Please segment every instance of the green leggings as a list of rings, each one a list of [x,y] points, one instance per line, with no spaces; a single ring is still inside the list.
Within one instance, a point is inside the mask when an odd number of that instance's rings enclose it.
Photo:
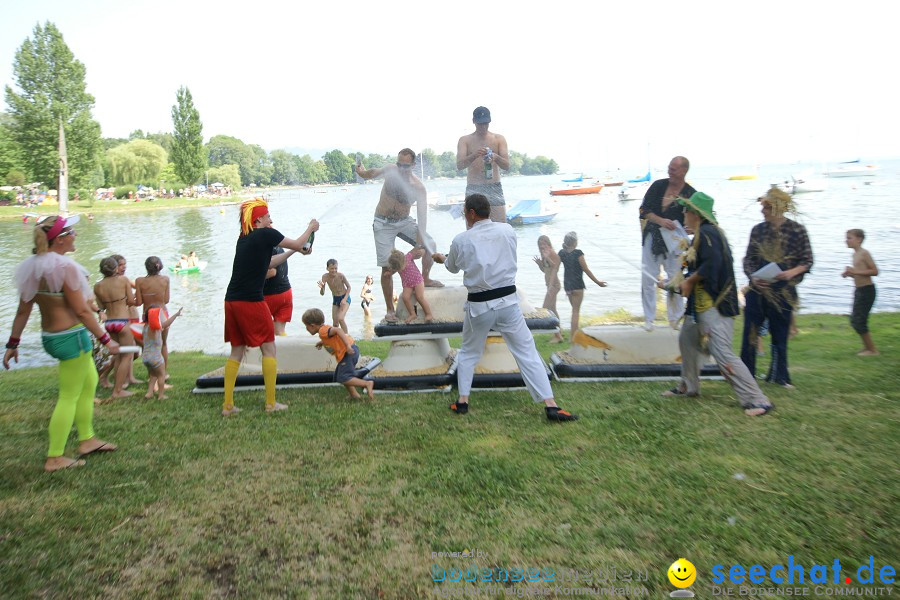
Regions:
[[[59,395],[57,404],[50,419],[49,430],[49,444],[48,457],[62,457],[74,421],[77,428],[79,441],[85,441],[95,436],[92,425],[95,393],[99,378],[90,351],[81,353],[78,357],[59,362]]]

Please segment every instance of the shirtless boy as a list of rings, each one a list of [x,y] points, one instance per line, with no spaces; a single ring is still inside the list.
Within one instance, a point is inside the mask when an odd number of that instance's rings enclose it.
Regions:
[[[876,292],[872,277],[877,276],[879,271],[870,253],[861,246],[865,236],[862,229],[851,229],[846,232],[846,243],[849,248],[853,249],[852,266],[847,267],[841,277],[853,277],[855,286],[854,299],[851,318],[851,326],[860,336],[864,344],[864,349],[858,352],[858,356],[870,356],[879,354],[872,340],[868,327],[868,317],[875,300]]]
[[[473,111],[473,121],[476,131],[459,139],[457,150],[457,170],[467,169],[466,197],[476,193],[484,194],[488,199],[491,207],[490,220],[497,222],[506,222],[506,204],[500,180],[500,169],[508,170],[510,165],[507,143],[503,135],[487,131],[491,120],[490,112],[486,107],[480,106]]]
[[[324,295],[326,283],[332,294],[333,298],[332,311],[333,325],[342,329],[344,333],[348,333],[348,329],[345,318],[350,306],[350,285],[346,277],[342,273],[338,272],[338,262],[332,258],[326,262],[327,271],[317,283],[319,287],[321,295]]]

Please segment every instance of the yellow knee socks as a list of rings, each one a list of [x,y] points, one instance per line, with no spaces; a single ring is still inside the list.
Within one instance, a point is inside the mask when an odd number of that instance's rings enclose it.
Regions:
[[[224,399],[223,410],[228,411],[234,409],[234,391],[236,380],[240,366],[240,362],[230,359],[226,360],[224,375]]]
[[[267,408],[274,407],[275,403],[275,395],[276,389],[275,387],[277,375],[277,361],[275,357],[262,357],[262,367],[265,390],[265,400]]]

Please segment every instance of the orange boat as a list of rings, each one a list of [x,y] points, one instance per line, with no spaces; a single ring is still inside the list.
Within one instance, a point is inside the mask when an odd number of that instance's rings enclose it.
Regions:
[[[604,187],[602,183],[574,183],[564,187],[556,188],[551,188],[550,193],[552,195],[568,195],[591,194],[599,193]]]

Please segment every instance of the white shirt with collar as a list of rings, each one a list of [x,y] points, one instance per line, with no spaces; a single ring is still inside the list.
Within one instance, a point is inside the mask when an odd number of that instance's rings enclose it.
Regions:
[[[446,269],[452,273],[464,271],[463,283],[470,293],[479,292],[515,285],[517,269],[517,238],[513,229],[508,223],[499,223],[485,219],[475,222],[471,228],[459,234],[454,238],[445,263]],[[467,302],[467,310],[471,316],[475,317],[488,311],[519,303],[516,293],[504,297],[484,302]]]

